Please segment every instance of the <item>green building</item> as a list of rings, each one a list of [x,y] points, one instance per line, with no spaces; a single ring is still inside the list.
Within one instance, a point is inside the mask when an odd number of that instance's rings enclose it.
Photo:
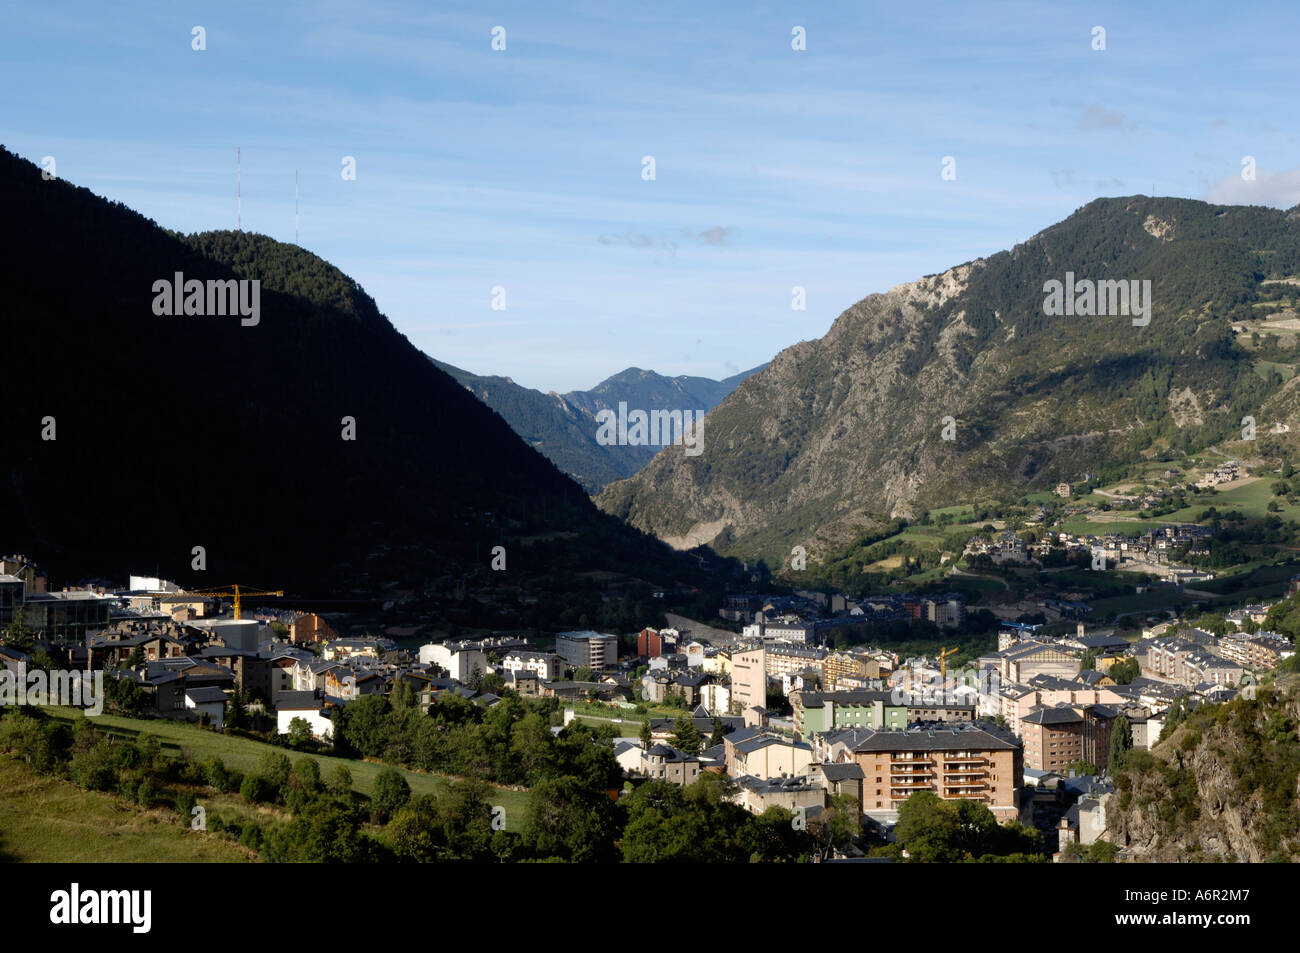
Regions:
[[[851,728],[890,729],[905,729],[908,724],[908,705],[895,703],[890,692],[867,690],[832,692],[799,692],[792,695],[795,729],[804,739],[825,731]]]

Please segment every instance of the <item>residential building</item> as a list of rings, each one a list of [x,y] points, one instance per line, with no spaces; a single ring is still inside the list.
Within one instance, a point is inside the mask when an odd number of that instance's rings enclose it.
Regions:
[[[700,773],[700,761],[698,757],[681,751],[663,743],[654,745],[643,753],[641,771],[647,778],[667,781],[685,786],[694,782]]]
[[[947,800],[971,799],[985,804],[1000,821],[1018,818],[1023,771],[1023,751],[1021,743],[1007,732],[973,726],[872,731],[855,745],[851,758],[863,769],[863,812],[882,824],[895,824],[899,806],[916,791],[927,790]]]
[[[815,734],[843,728],[906,728],[909,719],[907,705],[895,703],[890,692],[880,691],[807,692],[792,692],[790,699],[793,708],[795,732],[802,737],[810,737]]]
[[[1020,720],[1024,751],[1024,767],[1031,769],[1064,774],[1071,763],[1082,761],[1104,768],[1109,758],[1111,733],[1117,713],[1116,709],[1105,705],[1087,705],[1075,706],[1061,704],[1049,707],[1039,707]]]
[[[487,655],[479,643],[471,641],[449,641],[441,643],[432,643],[420,646],[418,658],[423,663],[435,665],[447,672],[449,677],[463,684],[470,682],[476,670],[480,676],[486,673],[488,664]]]
[[[733,652],[731,656],[731,699],[732,707],[744,711],[753,707],[765,707],[767,702],[767,676],[765,647],[761,643],[755,647],[741,651]]]
[[[507,653],[502,659],[498,667],[499,671],[515,673],[532,672],[539,680],[554,681],[562,676],[562,660],[558,654],[516,649]]]
[[[329,709],[325,705],[320,695],[309,691],[282,692],[276,699],[277,732],[285,735],[290,731],[294,718],[300,718],[307,722],[315,739],[327,741],[333,736],[333,723],[329,716]]]
[[[781,807],[793,813],[805,816],[809,809],[825,807],[826,801],[826,792],[817,779],[804,775],[772,778],[766,778],[744,775],[736,779],[737,784],[736,801],[750,813],[761,814],[770,807]]]
[[[44,638],[56,644],[69,645],[84,645],[89,634],[105,628],[109,623],[111,599],[97,592],[64,590],[56,593],[27,591],[23,603],[25,624],[33,631],[43,633]]]
[[[589,667],[594,671],[600,671],[617,666],[618,644],[617,636],[586,630],[561,633],[556,637],[556,652],[563,661],[574,668]]]
[[[313,613],[307,613],[296,617],[289,627],[290,641],[297,643],[327,643],[335,641],[339,638],[338,634],[320,615]]]

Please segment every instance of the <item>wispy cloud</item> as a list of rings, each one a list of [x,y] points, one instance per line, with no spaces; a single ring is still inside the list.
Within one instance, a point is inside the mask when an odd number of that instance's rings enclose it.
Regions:
[[[1243,180],[1240,173],[1230,174],[1218,182],[1212,190],[1209,199],[1212,203],[1223,204],[1261,205],[1288,209],[1300,204],[1300,167],[1278,172],[1269,172],[1257,168],[1255,180]]]

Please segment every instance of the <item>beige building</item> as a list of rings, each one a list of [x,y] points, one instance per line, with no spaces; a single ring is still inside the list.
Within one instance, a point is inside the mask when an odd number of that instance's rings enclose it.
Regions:
[[[948,800],[970,799],[985,804],[1001,822],[1018,818],[1023,769],[1022,745],[1008,734],[973,726],[948,728],[871,731],[853,747],[852,759],[863,771],[862,811],[882,823],[896,823],[899,806],[913,793],[924,790]]]
[[[742,712],[752,707],[765,707],[767,702],[766,689],[767,684],[766,653],[762,644],[753,648],[733,653],[731,659],[731,707]]]
[[[1102,705],[1073,706],[1062,704],[1049,707],[1041,707],[1030,713],[1021,720],[1025,767],[1032,770],[1049,771],[1062,774],[1076,761],[1086,761],[1104,770],[1109,758],[1111,733],[1117,713],[1116,709]]]
[[[767,734],[758,734],[736,743],[725,745],[728,773],[735,777],[747,775],[764,779],[803,774],[812,763],[812,747],[806,742],[796,742],[786,737]]]
[[[667,781],[684,786],[691,784],[697,779],[700,771],[700,762],[698,757],[687,754],[666,744],[656,744],[642,754],[641,771],[647,778]]]

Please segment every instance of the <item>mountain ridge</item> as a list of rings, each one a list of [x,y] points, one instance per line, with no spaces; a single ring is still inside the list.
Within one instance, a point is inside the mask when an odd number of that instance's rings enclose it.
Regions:
[[[604,409],[617,410],[620,401],[632,408],[708,411],[747,378],[765,365],[720,380],[682,375],[671,377],[633,366],[608,377],[587,391],[545,392],[519,385],[510,378],[496,375],[482,375],[430,358],[438,367],[456,379],[482,401],[497,411],[528,444],[536,449],[591,492],[597,492],[609,483],[633,474],[651,460],[661,447],[651,446],[601,445],[596,439],[599,426],[595,416]]]
[[[1288,293],[1261,292],[1261,282],[1300,272],[1300,229],[1288,212],[1134,196],[1095,201],[1010,249],[865,297],[839,314],[824,337],[788,347],[708,414],[704,454],[690,459],[674,447],[632,478],[610,485],[597,499],[602,508],[680,548],[707,543],[724,553],[781,560],[802,544],[814,557],[893,517],[906,517],[930,506],[1046,488],[1162,442],[1184,448],[1227,437],[1245,413],[1267,413],[1266,402],[1283,381],[1256,373],[1255,360],[1234,337],[1231,325],[1253,320],[1253,305],[1274,299],[1283,313],[1295,316],[1294,301]],[[1065,318],[1045,314],[1044,283],[1068,274],[1091,280],[1151,280],[1157,311],[1150,327],[1133,327],[1128,316]],[[1172,405],[1187,411],[1176,421]]]

